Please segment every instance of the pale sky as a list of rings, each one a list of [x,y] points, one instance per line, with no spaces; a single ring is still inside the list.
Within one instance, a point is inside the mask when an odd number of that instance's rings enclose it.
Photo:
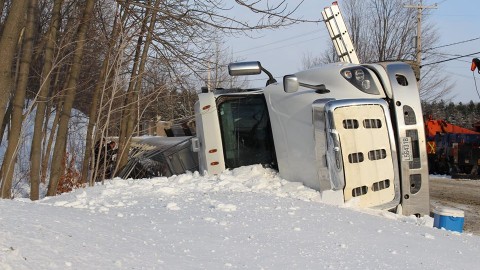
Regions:
[[[302,59],[304,55],[309,54],[313,56],[319,56],[330,44],[329,37],[325,26],[323,22],[317,24],[313,23],[305,23],[282,29],[265,31],[257,34],[255,39],[247,37],[228,38],[227,45],[234,58],[246,61],[258,61],[276,77],[297,72],[302,68]],[[441,53],[441,60],[463,55],[475,53],[480,51],[480,32],[478,25],[480,6],[480,0],[442,0],[436,1],[424,0],[422,5],[429,5],[438,4],[438,8],[431,10],[428,20],[435,24],[440,35],[439,46],[475,39],[475,40],[440,48],[433,53]],[[443,74],[456,83],[451,95],[455,95],[452,101],[466,103],[472,100],[476,103],[480,101],[479,96],[476,92],[474,78],[470,69],[471,60],[475,57],[480,58],[480,53],[460,59],[446,62],[442,65]],[[323,8],[330,5],[332,1],[320,0],[306,0],[298,11],[296,16],[301,16],[306,19],[316,20],[321,19],[321,12]],[[248,77],[251,87],[259,87],[264,86],[266,75]],[[478,87],[480,88],[480,74],[475,72]],[[427,54],[423,54],[425,59],[422,64],[430,63]],[[299,2],[296,0],[286,0],[292,6]],[[338,1],[341,8],[342,1]]]

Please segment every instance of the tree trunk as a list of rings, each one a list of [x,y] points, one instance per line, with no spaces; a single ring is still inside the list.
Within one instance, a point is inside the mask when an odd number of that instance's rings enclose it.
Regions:
[[[143,76],[147,60],[148,52],[152,39],[152,35],[155,25],[157,10],[161,1],[157,0],[155,3],[151,17],[149,27],[147,33],[146,40],[144,45],[137,76],[135,78],[133,97],[129,105],[130,106],[129,113],[127,117],[127,129],[126,138],[124,148],[126,151],[123,153],[127,153],[121,156],[119,169],[120,168],[127,164],[128,159],[128,151],[130,148],[131,142],[130,138],[132,137],[135,127],[135,125],[138,125],[138,121],[136,121],[139,94],[141,90]],[[137,117],[140,118],[140,116]]]
[[[37,95],[36,101],[37,105],[31,149],[30,164],[31,164],[30,173],[31,188],[30,191],[30,197],[33,201],[39,199],[39,185],[41,177],[42,142],[42,138],[46,136],[46,130],[43,129],[43,121],[49,122],[45,118],[45,112],[47,105],[47,101],[51,79],[51,75],[53,68],[54,48],[57,38],[57,34],[60,23],[60,12],[63,0],[55,0],[52,12],[52,20],[51,20],[45,48],[44,64],[42,69],[40,90]]]
[[[12,1],[10,11],[6,19],[3,32],[0,38],[0,58],[3,64],[0,65],[0,126],[4,125],[3,124],[5,112],[10,99],[10,95],[12,91],[11,87],[12,85],[12,77],[11,70],[17,44],[20,34],[21,29],[23,28],[28,1]]]
[[[4,17],[3,14],[5,7],[5,0],[0,0],[0,18],[3,18]],[[4,25],[0,23],[0,36],[2,35],[3,31]]]
[[[135,101],[135,95],[134,95],[136,79],[138,75],[137,71],[138,69],[143,40],[143,36],[144,36],[147,29],[148,16],[150,12],[150,9],[147,9],[142,25],[141,31],[139,35],[136,47],[134,59],[133,58],[134,63],[132,69],[131,75],[126,97],[125,96],[124,106],[122,114],[122,118],[120,128],[117,162],[115,171],[116,171],[126,165],[128,159],[128,155],[130,142],[131,133],[128,133],[128,127],[130,116],[134,114],[135,110],[133,105]]]
[[[27,15],[27,21],[24,39],[24,44],[21,56],[21,62],[19,68],[18,81],[17,88],[14,95],[13,104],[11,126],[8,138],[8,144],[2,165],[2,198],[10,198],[14,169],[15,166],[19,143],[21,139],[23,118],[23,108],[25,101],[25,97],[29,74],[30,65],[33,52],[33,38],[34,34],[35,12],[38,5],[37,0],[29,0],[29,5]]]
[[[86,183],[88,175],[89,168],[96,163],[94,161],[98,158],[92,155],[94,150],[94,142],[96,141],[96,137],[93,133],[95,127],[97,122],[98,109],[101,92],[104,88],[102,87],[106,84],[105,79],[105,75],[109,66],[108,67],[109,59],[108,53],[107,56],[103,63],[99,79],[96,85],[90,107],[86,138],[86,142],[84,156],[82,165],[81,180],[82,183]],[[87,181],[92,185],[93,185],[93,181]]]
[[[4,15],[3,14],[5,2],[5,0],[0,0],[0,16]]]
[[[48,139],[45,137],[46,142],[44,142],[44,148],[41,169],[41,175],[40,173],[42,183],[46,183],[47,172],[49,163],[50,155],[55,136],[59,121],[60,117],[60,113],[56,113],[55,116],[54,120],[52,124],[51,131],[49,136]],[[48,121],[45,121],[45,122],[44,130],[45,134],[48,129]],[[46,119],[50,118],[51,113],[50,111],[47,115]],[[58,107],[61,108],[61,104],[59,104]],[[47,107],[47,111],[49,110]]]
[[[65,154],[65,149],[68,133],[68,124],[70,117],[76,92],[76,86],[80,72],[84,46],[86,41],[86,32],[92,16],[95,0],[86,0],[84,12],[78,29],[76,38],[77,42],[73,58],[73,62],[71,67],[66,87],[66,94],[62,111],[56,113],[60,113],[60,118],[54,150],[52,159],[50,180],[48,185],[47,196],[52,196],[56,195],[58,183],[61,176],[64,174],[63,165]]]
[[[3,117],[3,123],[1,127],[0,128],[0,142],[2,141],[2,137],[5,133],[5,131],[9,122],[9,120],[11,116],[13,104],[11,103],[10,102],[5,113]]]
[[[128,12],[125,10],[119,23],[116,16],[114,22],[106,57],[103,62],[101,71],[94,93],[89,113],[89,120],[87,128],[86,143],[86,147],[82,167],[81,180],[82,184],[87,182],[88,172],[89,168],[94,168],[95,161],[98,157],[94,157],[94,142],[96,141],[96,137],[93,133],[95,126],[95,124],[99,122],[97,117],[99,109],[99,102],[101,107],[103,102],[100,102],[103,91],[107,88],[106,86],[110,84],[111,75],[107,75],[114,73],[114,69],[109,71],[111,67],[111,56],[115,53],[115,49],[121,26],[128,16]],[[92,187],[94,183],[93,171],[90,176],[89,183]],[[114,57],[114,62],[116,61],[116,57]],[[111,98],[114,98],[113,94]],[[126,4],[128,5],[128,0]]]

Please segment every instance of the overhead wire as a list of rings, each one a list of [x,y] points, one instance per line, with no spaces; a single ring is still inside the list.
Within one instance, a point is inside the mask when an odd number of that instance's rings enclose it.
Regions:
[[[323,31],[318,29],[316,30],[315,30],[304,33],[283,39],[250,48],[234,52],[232,52],[232,54],[236,54],[249,51],[254,50],[276,44],[280,43],[294,39],[306,36],[315,33],[319,33]],[[268,51],[275,50],[287,47],[296,45],[314,40],[319,39],[325,36],[326,35],[321,35],[314,38],[293,43],[278,47],[273,48],[268,50]],[[261,81],[265,81],[267,79],[261,78],[257,78],[259,79],[255,79],[241,80],[247,82]],[[266,50],[262,50],[264,51],[259,51],[251,53],[248,53],[248,55],[256,54],[266,52]],[[273,77],[276,79],[284,78],[281,76],[277,77]],[[247,54],[240,56],[236,56],[239,57],[246,56]]]
[[[319,39],[323,37],[324,36],[319,36],[314,38],[302,41],[293,43],[278,47],[272,48],[268,50],[264,50],[251,53],[247,54],[250,55],[252,55],[261,53],[266,52],[273,50],[281,49],[287,47],[293,46],[304,43]],[[238,56],[236,57],[247,56],[245,55],[240,55],[242,56]]]
[[[428,52],[428,51],[440,48],[456,45],[465,43],[473,41],[478,40],[480,39],[480,37],[475,37],[477,38],[474,38],[457,42],[452,43],[438,46],[430,48],[425,49],[423,52]]]
[[[475,75],[475,71],[473,69],[472,73],[474,80],[475,85],[475,89],[480,100],[480,94],[478,90],[476,79]]]
[[[462,58],[467,57],[478,53],[469,54],[465,55],[453,54],[444,53],[436,52],[431,52],[431,50],[433,50],[446,47],[465,43],[470,42],[477,40],[480,40],[480,36],[475,38],[469,39],[451,43],[429,48],[423,51],[425,53],[442,57],[447,56],[454,56],[454,57],[434,62],[425,64],[420,66],[421,67],[435,64],[454,60],[464,62],[470,62],[468,61],[459,59]],[[421,59],[424,60],[426,59]]]
[[[470,77],[466,75],[457,73],[450,71],[448,71],[448,75],[452,75],[458,77],[464,78],[466,79],[470,79]]]
[[[246,49],[245,49],[238,51],[232,53],[234,54],[241,53],[247,51],[253,50],[271,45],[276,44],[294,39],[301,37],[318,32],[321,32],[321,30],[315,30],[305,33],[301,34],[291,37],[283,39],[268,43],[258,46]]]
[[[454,60],[465,57],[470,56],[477,55],[475,54],[480,54],[480,50],[479,52],[472,53],[464,55],[462,55],[455,57],[443,60],[430,63],[429,63],[419,66],[422,67],[435,64],[441,63]]]
[[[231,54],[238,54],[243,52],[247,52],[253,50],[257,50],[257,49],[280,43],[294,39],[318,32],[321,32],[321,30],[315,30],[287,38],[268,43],[254,47],[249,48],[234,52]],[[445,53],[439,53],[429,52],[429,51],[437,49],[456,45],[474,41],[476,40],[480,40],[480,36],[475,38],[469,39],[451,43],[425,49],[423,52],[433,54],[442,55],[450,55]],[[461,58],[471,56],[480,52],[470,54],[462,55],[458,55],[450,54],[455,57],[422,65],[420,67],[441,63],[449,61],[456,60],[464,62],[464,60],[458,60]],[[251,53],[248,53],[248,55],[257,54],[272,50],[275,50],[307,42],[321,38],[324,35],[311,39],[282,46],[278,47],[268,50],[264,50]],[[247,81],[260,81],[265,79],[252,79],[250,80],[244,80]],[[438,5],[443,3],[448,0],[444,0],[436,4]]]
[[[425,52],[425,53],[430,55],[433,56],[443,57],[444,58],[452,56],[455,57],[462,56],[458,54],[441,53],[439,52]],[[454,59],[454,60],[465,63],[470,63],[471,61],[464,60],[460,59]],[[421,61],[426,60],[429,58],[427,57],[423,57]]]

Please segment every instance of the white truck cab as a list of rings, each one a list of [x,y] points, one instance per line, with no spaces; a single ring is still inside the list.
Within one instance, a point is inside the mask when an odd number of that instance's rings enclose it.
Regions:
[[[281,177],[290,181],[301,182],[305,185],[319,191],[325,202],[336,204],[350,203],[361,207],[396,211],[405,215],[428,215],[430,211],[427,162],[422,114],[419,95],[415,77],[409,65],[400,62],[369,64],[334,63],[285,76],[280,84],[257,62],[230,63],[229,71],[232,76],[260,74],[264,70],[270,77],[264,89],[253,89],[220,90],[200,94],[196,107],[197,142],[194,148],[199,154],[199,169],[216,175],[224,170],[258,163],[277,169]]]

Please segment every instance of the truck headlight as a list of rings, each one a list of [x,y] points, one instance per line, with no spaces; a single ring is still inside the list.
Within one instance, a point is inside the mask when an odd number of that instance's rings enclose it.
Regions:
[[[371,85],[370,80],[364,80],[363,79],[362,84],[363,89],[368,90],[370,89]]]
[[[351,79],[352,77],[352,72],[350,70],[346,70],[343,72],[343,76],[348,79]]]
[[[357,88],[363,92],[376,95],[380,94],[379,90],[375,84],[372,77],[370,73],[366,68],[358,66],[353,68],[343,69],[341,72],[342,76],[353,85]]]
[[[358,81],[364,81],[365,79],[365,74],[363,70],[361,69],[356,69],[354,70],[355,74],[355,79]]]

